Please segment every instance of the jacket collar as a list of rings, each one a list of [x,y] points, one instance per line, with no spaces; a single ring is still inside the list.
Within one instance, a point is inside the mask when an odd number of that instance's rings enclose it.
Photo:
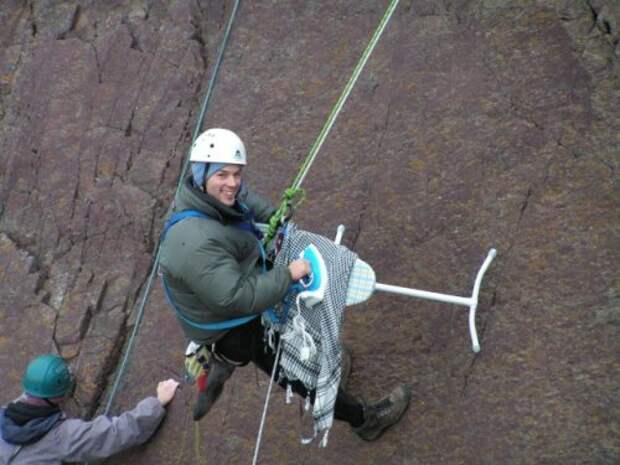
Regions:
[[[175,199],[174,211],[193,210],[198,210],[203,212],[224,224],[240,221],[244,219],[244,213],[240,203],[236,202],[234,206],[230,207],[223,204],[212,196],[193,185],[191,174],[185,178]],[[242,185],[242,191],[246,188]]]

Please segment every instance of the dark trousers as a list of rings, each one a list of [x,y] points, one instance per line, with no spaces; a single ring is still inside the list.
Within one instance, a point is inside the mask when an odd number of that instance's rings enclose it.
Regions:
[[[245,364],[252,362],[269,376],[271,376],[275,360],[275,354],[264,341],[264,328],[261,322],[261,318],[257,317],[250,322],[232,329],[215,344],[215,352],[236,363]],[[358,399],[339,388],[335,405],[334,417],[339,420],[348,422],[352,427],[359,427],[363,422],[363,406]],[[309,392],[303,384],[298,380],[290,382],[284,378],[279,384],[283,387],[290,383],[293,392],[305,398],[310,394],[310,401],[314,402],[314,391]],[[278,366],[275,377],[278,381],[280,367]]]

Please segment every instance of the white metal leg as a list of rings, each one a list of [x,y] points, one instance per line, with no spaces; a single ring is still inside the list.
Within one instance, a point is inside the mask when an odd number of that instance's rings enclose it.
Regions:
[[[465,306],[470,306],[474,301],[470,298],[466,298],[457,296],[426,291],[378,283],[375,283],[375,290],[385,292],[398,294],[430,300],[438,301],[448,303],[452,303]]]
[[[476,353],[480,352],[480,345],[478,339],[475,322],[476,311],[478,303],[478,295],[482,279],[487,269],[497,253],[496,249],[491,248],[477,275],[472,296],[473,303],[470,307],[469,318],[469,329],[472,342],[472,350]]]
[[[336,244],[340,244],[341,242],[341,240],[345,231],[345,226],[341,224],[337,227],[337,231],[336,236],[334,241]]]
[[[374,291],[379,291],[409,296],[423,299],[455,304],[469,307],[469,330],[472,343],[472,350],[477,354],[480,350],[480,346],[475,323],[475,319],[478,302],[479,291],[484,274],[497,254],[496,249],[492,248],[489,252],[477,274],[474,285],[471,297],[463,297],[420,290],[378,283],[375,283]],[[338,225],[335,243],[339,244],[345,231],[344,225]]]

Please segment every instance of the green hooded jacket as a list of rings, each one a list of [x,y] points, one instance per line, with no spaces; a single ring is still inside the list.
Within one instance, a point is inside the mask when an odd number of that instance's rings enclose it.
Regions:
[[[179,222],[170,228],[161,246],[160,265],[171,295],[177,307],[185,317],[197,323],[215,323],[253,314],[259,314],[283,300],[293,282],[287,266],[276,266],[263,273],[258,242],[255,236],[232,225],[244,218],[240,203],[252,210],[256,222],[266,222],[276,209],[266,201],[248,190],[242,185],[234,207],[226,206],[210,195],[194,187],[189,175],[184,181],[175,199],[174,212],[189,210],[198,210],[208,214],[209,219],[190,217]],[[229,330],[204,330],[193,327],[179,318],[186,336],[197,343],[212,344]]]

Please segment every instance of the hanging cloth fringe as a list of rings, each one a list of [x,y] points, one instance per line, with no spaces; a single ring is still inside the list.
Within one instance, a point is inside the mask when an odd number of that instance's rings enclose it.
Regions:
[[[312,412],[315,434],[325,438],[332,425],[335,405],[340,382],[341,350],[340,336],[343,319],[350,273],[357,258],[356,254],[344,247],[336,244],[324,236],[297,229],[295,223],[289,222],[287,226],[288,232],[283,242],[282,248],[276,259],[275,266],[293,261],[311,243],[325,260],[325,275],[329,277],[324,298],[318,303],[311,307],[297,297],[290,299],[295,302],[284,302],[283,305],[291,304],[297,307],[280,332],[281,345],[280,368],[285,378],[300,381],[308,391],[315,391],[314,403]]]

